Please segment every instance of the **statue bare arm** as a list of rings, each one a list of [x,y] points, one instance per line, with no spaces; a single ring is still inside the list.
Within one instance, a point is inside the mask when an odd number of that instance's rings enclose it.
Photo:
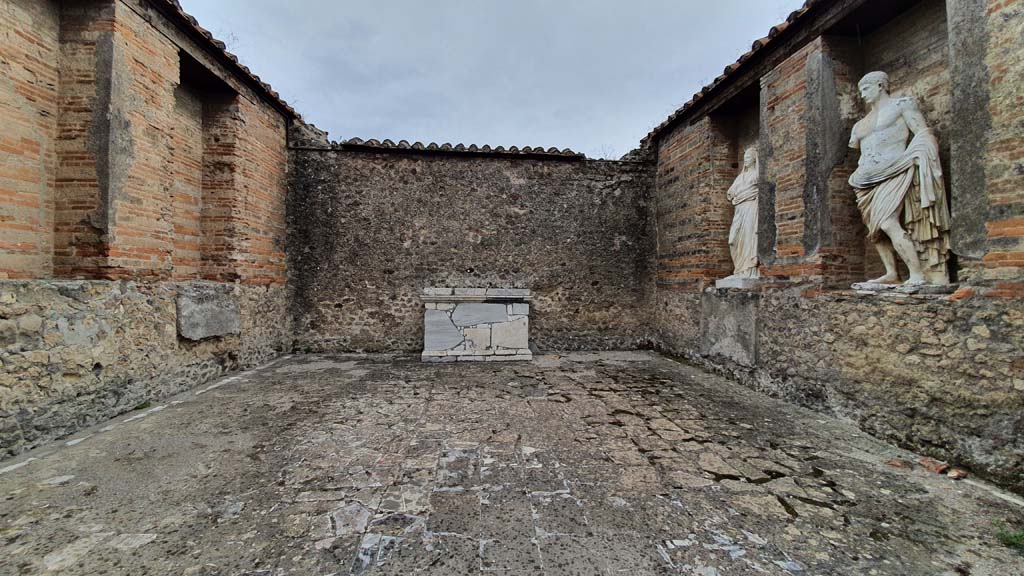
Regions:
[[[929,129],[927,122],[914,99],[908,97],[898,99],[898,105],[903,118],[911,132],[916,135],[921,132]]]
[[[852,130],[848,146],[850,149],[859,150],[860,146],[860,139],[858,135],[858,128],[861,122],[862,121],[858,121]]]

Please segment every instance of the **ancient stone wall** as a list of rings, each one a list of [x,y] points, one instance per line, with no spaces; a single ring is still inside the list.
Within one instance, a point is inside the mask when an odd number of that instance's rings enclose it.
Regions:
[[[220,49],[201,46],[189,24],[171,21],[173,3],[147,0],[94,0],[67,2],[11,0],[0,11],[0,110],[6,123],[0,143],[0,278],[18,278],[0,283],[0,455],[15,453],[234,370],[263,362],[292,349],[284,253],[287,114],[285,105],[257,89]]]
[[[747,88],[715,107],[675,119],[657,134],[658,170],[654,200],[658,247],[654,317],[663,350],[729,374],[767,393],[854,420],[868,431],[902,445],[962,464],[1018,490],[1023,489],[1024,355],[1020,249],[1024,232],[1019,219],[1023,171],[1009,168],[1020,161],[1020,107],[1009,106],[1013,72],[1020,69],[1024,13],[999,2],[951,2],[924,0],[887,13],[856,9],[882,3],[854,2],[807,14],[802,26],[819,32],[805,41],[790,43],[782,33],[766,44],[780,53],[763,58],[774,63],[759,77],[761,166],[759,248],[763,285],[750,291],[729,291],[712,289],[713,281],[728,274],[715,261],[723,252],[719,200],[730,184],[716,148],[731,138],[722,121],[750,102]],[[849,290],[850,283],[878,272],[878,257],[868,243],[847,180],[858,158],[845,149],[851,126],[866,114],[855,85],[862,74],[878,68],[889,73],[894,95],[912,95],[937,136],[953,212],[952,234],[959,291],[944,295],[865,295]]]
[[[531,158],[487,154],[297,149],[292,151],[289,257],[294,282],[297,347],[301,350],[421,351],[423,334],[420,290],[427,287],[501,287],[531,289],[531,344],[545,350],[632,348],[648,345],[650,324],[646,311],[653,246],[647,202],[653,174],[648,164],[637,162],[585,161],[574,157]]]
[[[963,299],[937,296],[879,297],[847,292],[806,293],[796,287],[755,292],[710,290],[706,293],[661,295],[659,313],[660,339],[667,352],[729,375],[767,394],[852,420],[876,436],[961,465],[1020,490],[1024,489],[1024,360],[1024,307],[1004,299],[979,297]]]
[[[254,366],[291,351],[291,332],[284,286],[205,285],[235,304],[238,331],[193,342],[178,333],[178,298],[196,285],[167,282],[63,281],[8,281],[0,282],[0,343],[4,368],[0,374],[0,456],[11,455],[131,410],[148,401],[154,401],[201,384],[230,371]]]
[[[1024,238],[1024,121],[1020,79],[1024,74],[1024,11],[1007,0],[811,1],[660,127],[629,162],[606,162],[561,153],[331,144],[314,127],[295,125],[289,157],[287,129],[294,114],[165,0],[7,1],[0,19],[0,110],[6,122],[0,149],[0,454],[14,453],[226,372],[292,350],[420,351],[423,343],[421,289],[429,287],[526,288],[532,291],[530,327],[533,348],[548,350],[660,347],[783,398],[856,420],[867,430],[909,447],[962,464],[1020,490],[1022,473]],[[863,295],[847,289],[879,268],[846,181],[858,158],[846,148],[851,126],[864,115],[856,80],[874,68],[889,72],[894,94],[914,96],[938,138],[950,198],[956,293],[941,295]],[[756,290],[732,292],[710,288],[733,269],[727,241],[733,210],[725,195],[747,145],[756,144],[760,153],[758,250],[764,284]]]

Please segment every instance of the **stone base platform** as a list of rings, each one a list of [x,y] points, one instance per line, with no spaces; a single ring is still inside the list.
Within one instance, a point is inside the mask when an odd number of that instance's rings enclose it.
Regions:
[[[716,289],[756,289],[762,282],[761,278],[753,277],[739,277],[731,276],[716,281],[715,286]]]
[[[474,361],[478,362],[511,361],[529,361],[533,359],[532,351],[528,349],[515,351],[511,354],[496,355],[491,353],[481,354],[475,354],[470,351],[453,351],[451,352],[439,351],[422,352],[421,356],[421,361],[426,362],[438,363],[451,362],[470,362]]]
[[[889,292],[903,294],[940,295],[951,294],[960,286],[957,284],[931,284],[909,285],[900,283],[892,284],[873,282],[868,282],[853,283],[850,288],[862,294],[884,293]]]

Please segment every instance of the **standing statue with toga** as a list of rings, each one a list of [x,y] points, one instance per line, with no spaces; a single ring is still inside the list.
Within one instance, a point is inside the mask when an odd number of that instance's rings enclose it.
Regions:
[[[727,193],[727,198],[732,204],[734,208],[733,218],[729,233],[728,242],[734,268],[733,274],[716,282],[718,288],[745,288],[754,286],[759,275],[757,252],[758,188],[758,158],[756,146],[750,146],[744,153],[742,170],[730,187]]]
[[[928,284],[949,284],[947,267],[950,221],[944,188],[937,141],[912,97],[895,98],[889,95],[889,78],[884,72],[870,72],[859,81],[859,90],[870,112],[854,126],[849,146],[861,151],[858,167],[848,180],[856,194],[858,207],[868,231],[868,238],[875,245],[885,268],[884,276],[854,287],[874,287],[898,283],[900,279],[896,261],[897,254],[907,267],[910,276],[903,285],[910,287]]]

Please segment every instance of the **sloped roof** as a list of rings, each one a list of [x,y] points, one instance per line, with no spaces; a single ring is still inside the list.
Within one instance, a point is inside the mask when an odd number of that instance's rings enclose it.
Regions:
[[[402,140],[396,143],[388,139],[381,141],[374,139],[364,141],[358,137],[338,142],[335,146],[395,150],[427,151],[477,154],[520,155],[569,157],[574,158],[585,158],[584,154],[573,151],[567,148],[562,150],[552,147],[548,148],[527,146],[522,148],[514,146],[507,148],[499,146],[493,148],[488,145],[478,146],[474,144],[466,145],[461,143],[455,144],[448,143],[438,144],[433,142],[426,144],[419,142],[410,143],[406,140]]]
[[[292,118],[302,118],[269,84],[263,81],[246,66],[240,63],[237,57],[226,49],[226,44],[213,36],[211,32],[200,26],[196,18],[185,12],[178,0],[148,0],[155,6],[160,8],[187,32],[191,33],[203,46],[218,56],[230,70],[253,87],[260,95],[286,115]]]
[[[742,65],[770,45],[782,32],[795,25],[804,17],[810,8],[826,0],[806,0],[803,6],[789,15],[785,21],[772,27],[767,36],[754,41],[750,50],[743,54],[733,63],[727,65],[722,74],[717,77],[709,84],[705,86],[688,101],[657,126],[642,140],[642,144],[650,144],[659,134],[692,109],[710,92],[729,80]]]

